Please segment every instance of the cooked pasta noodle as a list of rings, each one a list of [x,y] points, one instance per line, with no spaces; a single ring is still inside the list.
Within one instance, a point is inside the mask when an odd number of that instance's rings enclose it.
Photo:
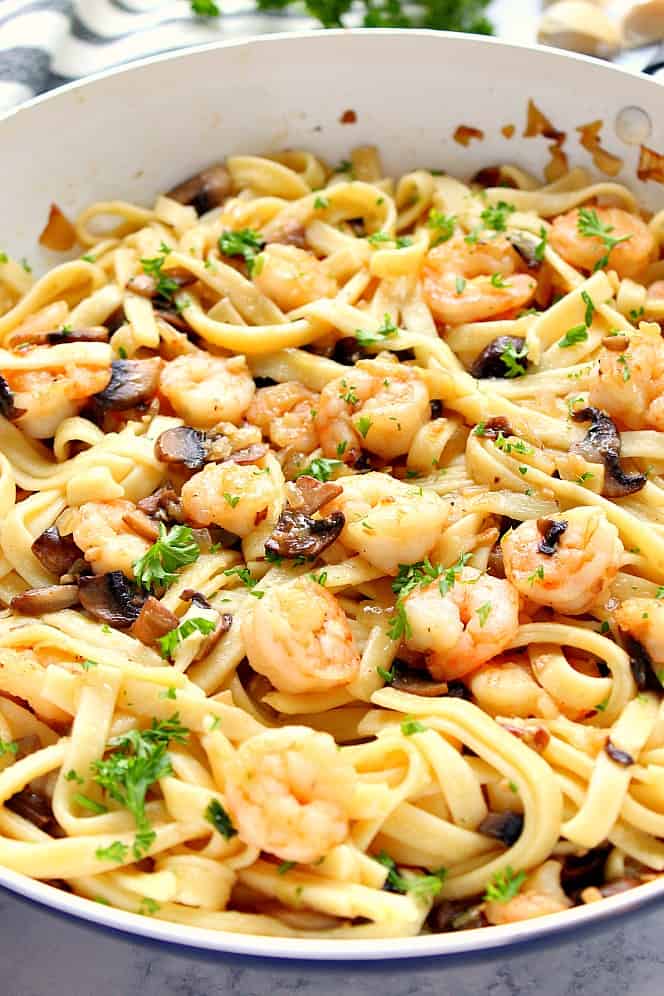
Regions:
[[[84,254],[32,280],[11,258],[0,267],[0,848],[0,865],[100,902],[185,925],[280,936],[392,937],[497,924],[554,913],[639,884],[664,871],[664,456],[661,219],[642,216],[632,192],[574,169],[546,187],[515,167],[501,170],[510,187],[486,188],[422,169],[385,178],[377,150],[363,147],[335,171],[308,151],[233,156],[144,208],[117,200],[89,205],[75,225]]]

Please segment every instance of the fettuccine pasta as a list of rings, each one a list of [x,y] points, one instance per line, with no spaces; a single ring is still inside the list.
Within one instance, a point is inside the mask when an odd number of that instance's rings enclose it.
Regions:
[[[0,257],[0,819],[0,865],[96,901],[185,925],[277,936],[370,938],[482,927],[565,911],[648,881],[664,871],[664,355],[659,323],[664,317],[663,216],[645,217],[630,190],[574,170],[545,187],[516,167],[493,172],[510,186],[486,188],[426,169],[386,178],[376,149],[362,147],[336,169],[306,151],[229,157],[144,207],[117,200],[90,205],[74,225],[82,254],[33,279],[4,252]]]

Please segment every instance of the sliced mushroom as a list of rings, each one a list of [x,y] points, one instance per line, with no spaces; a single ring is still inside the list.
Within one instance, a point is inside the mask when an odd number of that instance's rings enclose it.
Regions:
[[[294,219],[292,219],[283,223],[280,229],[272,234],[269,239],[269,243],[278,243],[286,245],[292,245],[305,250],[307,246],[306,231],[302,224]]]
[[[497,839],[509,847],[516,843],[521,835],[524,824],[524,817],[522,813],[508,810],[501,812],[490,812],[477,828],[477,832]]]
[[[144,603],[136,620],[131,627],[131,634],[143,643],[149,646],[154,646],[159,638],[178,627],[180,621],[178,617],[153,596],[149,596]]]
[[[21,417],[25,413],[25,409],[17,408],[14,403],[14,396],[5,378],[0,375],[0,414],[10,421],[14,421]]]
[[[604,749],[607,755],[614,761],[621,766],[628,767],[635,764],[635,759],[627,752],[615,746],[609,738],[605,745]]]
[[[111,380],[104,390],[93,396],[92,400],[94,407],[102,411],[107,410],[124,411],[150,400],[157,391],[161,361],[157,357],[144,360],[116,360],[112,362]]]
[[[542,264],[542,259],[538,257],[538,250],[543,240],[532,233],[525,230],[513,230],[507,233],[506,237],[520,257],[525,262],[529,269],[538,269]]]
[[[41,830],[46,830],[55,822],[50,799],[43,793],[34,791],[29,786],[9,798],[5,803],[6,807],[18,815],[27,820]]]
[[[189,602],[200,608],[211,609],[212,607],[209,601],[199,592],[192,589],[186,589],[181,592],[180,597],[181,600]]]
[[[156,517],[163,521],[174,521],[179,522],[183,520],[183,513],[180,498],[170,481],[167,481],[153,493],[137,503],[137,509],[149,516]]]
[[[573,417],[576,422],[592,422],[585,438],[570,447],[570,451],[580,455],[589,462],[605,465],[605,474],[602,495],[609,498],[623,497],[639,491],[645,486],[647,479],[645,475],[640,473],[627,474],[622,468],[620,463],[621,439],[615,424],[608,414],[594,407],[588,407],[574,413]]]
[[[69,608],[77,604],[79,600],[79,590],[77,584],[66,584],[64,585],[53,585],[27,590],[12,598],[10,605],[11,609],[22,614],[37,615]]]
[[[231,195],[233,187],[230,175],[224,164],[215,164],[201,171],[170,190],[166,196],[183,204],[192,205],[199,215],[203,214],[223,204],[226,199]]]
[[[109,330],[104,326],[95,326],[85,327],[68,330],[59,329],[46,333],[46,341],[50,344],[54,344],[80,342],[108,342],[110,335]]]
[[[409,667],[399,660],[395,660],[393,666],[394,677],[391,683],[392,688],[425,697],[434,697],[448,695],[448,683],[435,681],[428,671]]]
[[[536,39],[541,43],[602,58],[610,59],[619,51],[621,42],[620,31],[608,15],[595,4],[584,0],[561,0],[549,8],[541,18]]]
[[[254,443],[249,446],[233,451],[226,459],[241,465],[250,465],[256,463],[265,457],[269,450],[269,446],[265,443]]]
[[[568,522],[564,520],[537,519],[537,527],[542,537],[537,548],[540,553],[547,556],[553,556],[556,552],[557,545],[561,537],[568,528]]]
[[[432,420],[438,419],[442,416],[443,412],[443,402],[439,399],[432,399],[429,404],[430,410],[430,416]]]
[[[71,570],[76,561],[83,557],[83,553],[74,541],[73,534],[61,535],[57,526],[51,526],[38,536],[31,546],[32,552],[46,569],[57,576],[61,576]]]
[[[147,540],[148,542],[153,543],[158,539],[159,533],[158,527],[155,523],[146,513],[136,507],[123,515],[123,522],[131,528],[133,532]]]
[[[81,604],[93,616],[103,622],[120,629],[127,629],[137,620],[147,596],[119,570],[101,575],[81,578],[79,584],[79,595]]]
[[[648,689],[661,690],[661,684],[656,674],[651,657],[642,644],[629,634],[624,634],[623,639],[625,649],[629,655],[631,671],[639,693]]]
[[[164,463],[183,466],[190,470],[197,471],[203,468],[208,452],[206,435],[203,431],[186,426],[180,426],[175,428],[168,429],[159,436],[155,444],[155,455],[158,460]]]
[[[200,645],[192,661],[192,664],[203,660],[212,650],[222,636],[230,630],[233,619],[232,613],[220,613],[215,630],[205,638]]]
[[[427,922],[432,932],[437,933],[479,928],[486,926],[487,922],[483,912],[483,907],[479,898],[473,899],[451,900],[445,900],[433,906]]]
[[[338,538],[345,523],[345,518],[342,512],[334,512],[327,518],[315,519],[301,512],[286,508],[281,514],[273,532],[265,544],[265,551],[273,555],[288,558],[304,557],[311,560],[318,556]]]
[[[511,349],[517,354],[523,351],[525,344],[525,338],[505,335],[496,337],[484,348],[475,360],[470,371],[472,376],[481,379],[493,377],[498,378],[506,378],[511,371],[509,366],[503,358],[505,353]],[[522,364],[525,368],[527,361],[524,354]]]
[[[610,852],[610,846],[601,846],[584,851],[581,855],[568,855],[564,857],[561,873],[561,885],[565,892],[576,892],[591,886],[599,886],[604,880],[604,872],[606,861]]]
[[[184,317],[176,312],[171,310],[159,309],[155,308],[154,312],[155,316],[167,323],[177,330],[186,333],[191,333],[192,329]]]
[[[342,338],[337,341],[333,349],[331,357],[333,360],[345,366],[353,366],[361,359],[366,357],[366,352],[360,347],[356,338],[351,336]]]
[[[326,504],[341,494],[344,490],[339,484],[331,482],[322,482],[315,478],[308,475],[302,475],[288,485],[289,503],[292,509],[308,515],[312,515]]]
[[[508,421],[505,417],[499,416],[490,419],[484,424],[481,435],[487,438],[496,439],[501,432],[505,437],[513,435],[513,429]]]

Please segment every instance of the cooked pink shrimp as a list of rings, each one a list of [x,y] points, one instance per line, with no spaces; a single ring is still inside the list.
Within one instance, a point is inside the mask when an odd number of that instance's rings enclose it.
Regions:
[[[406,644],[412,650],[426,654],[427,667],[435,678],[441,680],[452,680],[466,675],[502,652],[517,632],[519,601],[517,590],[507,581],[483,574],[473,568],[465,567],[457,575],[454,583],[445,594],[441,593],[439,582],[435,581],[424,588],[417,588],[407,595],[404,601]]]
[[[630,429],[645,429],[650,428],[664,430],[664,343],[659,336],[651,336],[637,333],[630,336],[628,348],[621,353],[604,348],[600,354],[598,376],[592,380],[589,399],[591,405],[604,409],[623,426]]]
[[[253,398],[255,386],[244,356],[239,355],[227,358],[213,356],[203,352],[198,352],[179,356],[165,365],[160,374],[160,389],[175,411],[187,424],[199,428],[209,428],[223,421],[239,424]]]
[[[291,311],[319,298],[335,296],[337,289],[336,281],[328,275],[320,262],[312,253],[294,246],[273,243],[268,245],[260,255],[262,265],[255,268],[254,282],[258,288],[284,311]]]
[[[350,805],[353,799],[356,781],[356,771],[344,758],[331,735],[305,727],[292,726],[268,731],[246,739],[224,767],[226,801],[234,824],[242,841],[276,856],[282,860],[306,863],[317,861],[348,837]]]
[[[629,598],[622,602],[614,614],[615,620],[620,628],[628,633],[641,643],[654,663],[659,665],[664,664],[664,602],[651,598]]]
[[[617,207],[593,207],[588,210],[588,214],[596,213],[598,222],[608,239],[624,239],[609,250],[606,240],[597,235],[585,235],[579,229],[580,209],[575,209],[554,219],[549,235],[549,245],[571,265],[590,272],[608,254],[607,268],[616,270],[620,277],[634,277],[649,263],[655,252],[656,246],[652,232],[640,217]]]
[[[253,669],[268,678],[274,687],[280,691],[294,693],[323,691],[349,683],[356,677],[360,660],[346,616],[335,597],[323,587],[306,576],[270,588],[244,620],[242,630],[247,656]]]
[[[587,611],[607,590],[621,565],[624,549],[616,528],[598,508],[579,507],[560,514],[555,520],[529,520],[504,535],[501,545],[506,576],[522,594],[535,603],[549,606],[564,614],[579,614]],[[552,553],[541,552],[545,540],[548,548],[554,547]],[[566,525],[563,532],[555,529],[558,522]]]
[[[435,317],[445,324],[456,325],[468,322],[485,320],[528,305],[537,287],[535,278],[520,272],[521,262],[513,247],[502,237],[469,245],[462,237],[457,236],[431,250],[426,257],[422,270],[422,285],[425,298]]]
[[[564,892],[560,883],[561,863],[550,859],[527,877],[520,892],[508,901],[490,901],[485,906],[484,911],[489,923],[497,925],[517,922],[565,910],[572,906],[572,902]]]
[[[346,519],[340,538],[341,542],[347,549],[361,554],[372,564],[389,574],[397,574],[399,564],[417,562],[429,554],[439,537],[449,515],[449,506],[431,489],[419,488],[378,472],[344,476],[335,481],[342,489],[342,493],[323,508],[322,514],[327,515],[332,511],[341,511]]]
[[[77,415],[87,400],[104,389],[111,379],[111,350],[106,343],[80,343],[49,346],[38,346],[23,353],[0,350],[0,372],[14,395],[14,406],[26,413],[15,420],[17,425],[29,435],[39,439],[52,437],[60,423],[66,418]]]
[[[316,413],[319,396],[296,381],[290,381],[258,389],[245,415],[249,422],[260,427],[263,432],[274,446],[280,449],[291,447],[302,453],[310,453],[319,445],[313,421]]]
[[[284,501],[284,479],[279,465],[274,457],[268,457],[267,461],[261,461],[263,466],[237,464],[232,459],[220,464],[209,464],[201,471],[193,475],[182,488],[181,495],[184,514],[188,520],[198,526],[217,525],[242,537],[246,536],[264,520],[271,510],[278,514]]]
[[[120,499],[101,502],[86,502],[78,508],[71,510],[71,524],[74,541],[82,551],[86,560],[97,574],[120,570],[130,578],[134,578],[133,564],[147,551],[151,544],[146,538],[136,533],[125,521],[126,515],[137,512],[132,502]]]
[[[315,424],[325,456],[353,462],[364,448],[388,460],[407,452],[417,432],[429,420],[430,414],[428,389],[420,374],[406,365],[378,359],[359,361],[347,374],[328,383],[321,392]]]

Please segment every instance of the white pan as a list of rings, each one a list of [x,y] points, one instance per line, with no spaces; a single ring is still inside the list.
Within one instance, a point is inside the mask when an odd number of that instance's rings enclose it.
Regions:
[[[601,119],[603,146],[625,162],[618,179],[632,187],[643,204],[653,210],[664,207],[664,185],[637,180],[641,144],[664,153],[664,93],[659,83],[591,60],[548,50],[524,48],[488,39],[432,32],[371,30],[323,32],[223,44],[146,60],[62,89],[0,119],[0,247],[42,269],[57,258],[38,249],[37,240],[53,200],[70,216],[91,201],[118,198],[143,202],[226,154],[302,146],[333,161],[345,158],[352,145],[378,144],[388,173],[423,165],[467,177],[486,165],[510,161],[538,173],[549,160],[548,141],[543,137],[522,139],[529,97],[568,138],[565,147],[572,165],[591,165],[589,153],[578,144],[577,126]],[[246,936],[185,927],[108,908],[1,869],[0,885],[46,905],[105,926],[165,941],[215,950],[287,958],[362,960],[468,953],[586,927],[664,897],[664,878],[599,903],[509,926],[399,940],[332,941]],[[481,129],[485,136],[464,148],[452,139],[460,123]],[[356,112],[356,124],[342,124],[339,119],[347,109]],[[514,123],[515,137],[505,138],[500,128]]]

